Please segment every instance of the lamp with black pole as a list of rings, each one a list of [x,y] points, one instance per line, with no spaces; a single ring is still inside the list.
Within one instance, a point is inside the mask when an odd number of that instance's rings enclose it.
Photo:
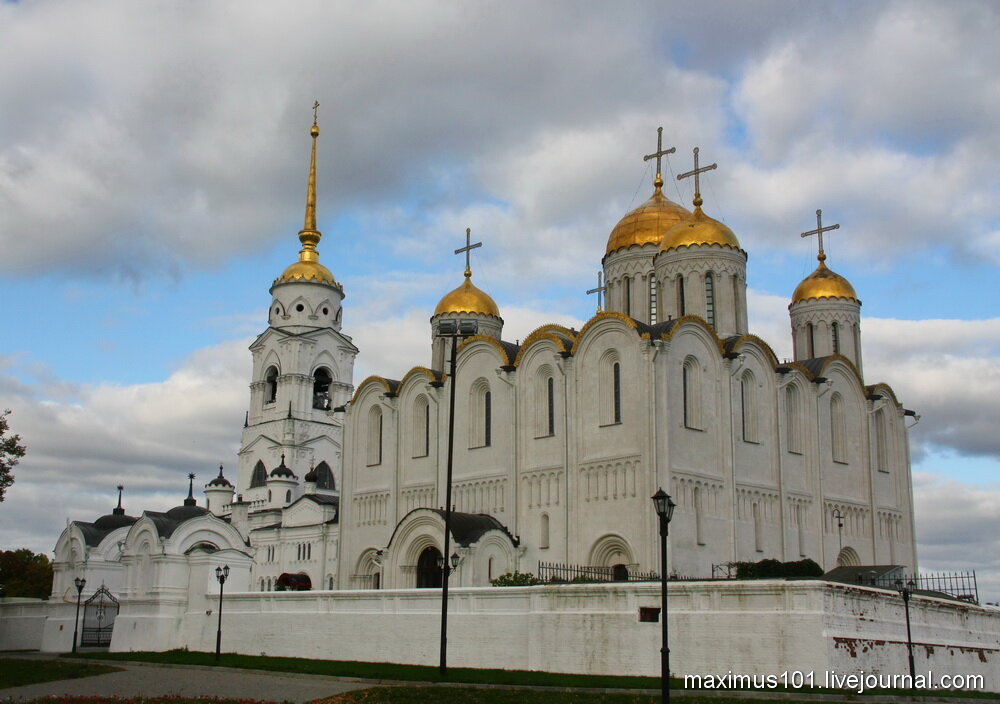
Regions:
[[[73,653],[77,653],[78,636],[79,614],[82,592],[87,581],[83,578],[77,577],[74,581],[77,592],[76,617],[75,615],[74,631],[72,651]]]
[[[895,585],[903,600],[907,633],[907,642],[909,670],[911,679],[911,688],[915,680],[915,671],[909,607],[909,603],[912,591],[916,586],[915,581],[909,580],[904,586],[903,579],[896,579]]]
[[[661,694],[663,703],[669,703],[670,697],[669,678],[670,674],[669,663],[668,628],[667,616],[668,612],[668,589],[667,546],[668,528],[676,503],[660,488],[652,498],[659,520],[661,579],[661,609],[662,613],[661,630]]]
[[[217,637],[215,659],[219,663],[221,656],[221,637],[222,633],[221,628],[222,618],[224,585],[230,573],[230,567],[227,565],[216,567],[215,573],[220,585]]]

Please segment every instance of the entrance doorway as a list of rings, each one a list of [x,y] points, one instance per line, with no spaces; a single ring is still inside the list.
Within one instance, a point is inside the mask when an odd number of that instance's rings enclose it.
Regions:
[[[80,644],[84,647],[106,647],[110,645],[115,621],[119,610],[119,602],[108,590],[104,584],[85,602],[82,634]]]
[[[419,556],[416,569],[416,588],[440,588],[443,586],[442,581],[442,569],[437,562],[442,556],[440,551],[435,547],[432,546],[425,549]]]

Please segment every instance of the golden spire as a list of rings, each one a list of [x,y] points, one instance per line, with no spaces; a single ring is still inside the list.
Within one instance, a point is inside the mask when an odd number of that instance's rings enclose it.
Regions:
[[[322,235],[316,228],[316,162],[317,140],[320,132],[318,126],[318,110],[319,104],[317,100],[313,105],[314,115],[314,121],[310,131],[312,138],[312,144],[305,213],[304,226],[298,235],[303,247],[299,257],[300,261],[315,261],[319,259],[315,249]]]

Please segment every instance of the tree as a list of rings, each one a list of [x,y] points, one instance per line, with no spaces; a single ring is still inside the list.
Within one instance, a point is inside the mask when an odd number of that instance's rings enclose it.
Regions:
[[[21,597],[48,598],[52,590],[53,568],[47,556],[43,554],[36,554],[29,550],[24,548],[16,550],[0,552],[0,597]]]
[[[0,413],[0,502],[4,501],[6,489],[15,481],[11,470],[18,464],[19,459],[25,455],[26,449],[20,442],[20,435],[7,436],[8,428],[7,416],[12,412],[8,409]]]

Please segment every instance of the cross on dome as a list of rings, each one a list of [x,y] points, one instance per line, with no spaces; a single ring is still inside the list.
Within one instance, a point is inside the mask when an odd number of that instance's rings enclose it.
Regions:
[[[597,275],[598,279],[598,286],[585,292],[589,295],[596,293],[597,295],[597,311],[598,313],[602,312],[602,295],[606,290],[606,285],[603,284],[603,272],[599,270]]]
[[[657,129],[657,151],[643,157],[644,162],[656,158],[656,175],[654,181],[654,187],[661,188],[663,184],[661,165],[661,161],[662,157],[675,152],[677,148],[673,147],[665,150],[662,147],[662,137],[663,130],[662,126]]]
[[[470,278],[471,274],[470,258],[471,250],[482,247],[483,242],[471,243],[471,228],[466,228],[466,246],[457,249],[453,252],[457,255],[458,254],[465,253],[465,276]]]
[[[823,233],[834,230],[839,229],[840,225],[836,224],[827,227],[823,227],[821,217],[822,213],[821,209],[816,209],[817,228],[813,230],[801,233],[800,237],[804,238],[816,234],[818,237],[818,254],[817,259],[821,262],[825,261],[826,257],[823,244]]]
[[[693,204],[697,207],[702,206],[702,201],[700,191],[700,174],[717,168],[717,162],[704,167],[699,167],[699,148],[695,147],[693,151],[694,161],[694,170],[677,175],[677,180],[681,180],[693,176],[695,180],[695,189]]]

